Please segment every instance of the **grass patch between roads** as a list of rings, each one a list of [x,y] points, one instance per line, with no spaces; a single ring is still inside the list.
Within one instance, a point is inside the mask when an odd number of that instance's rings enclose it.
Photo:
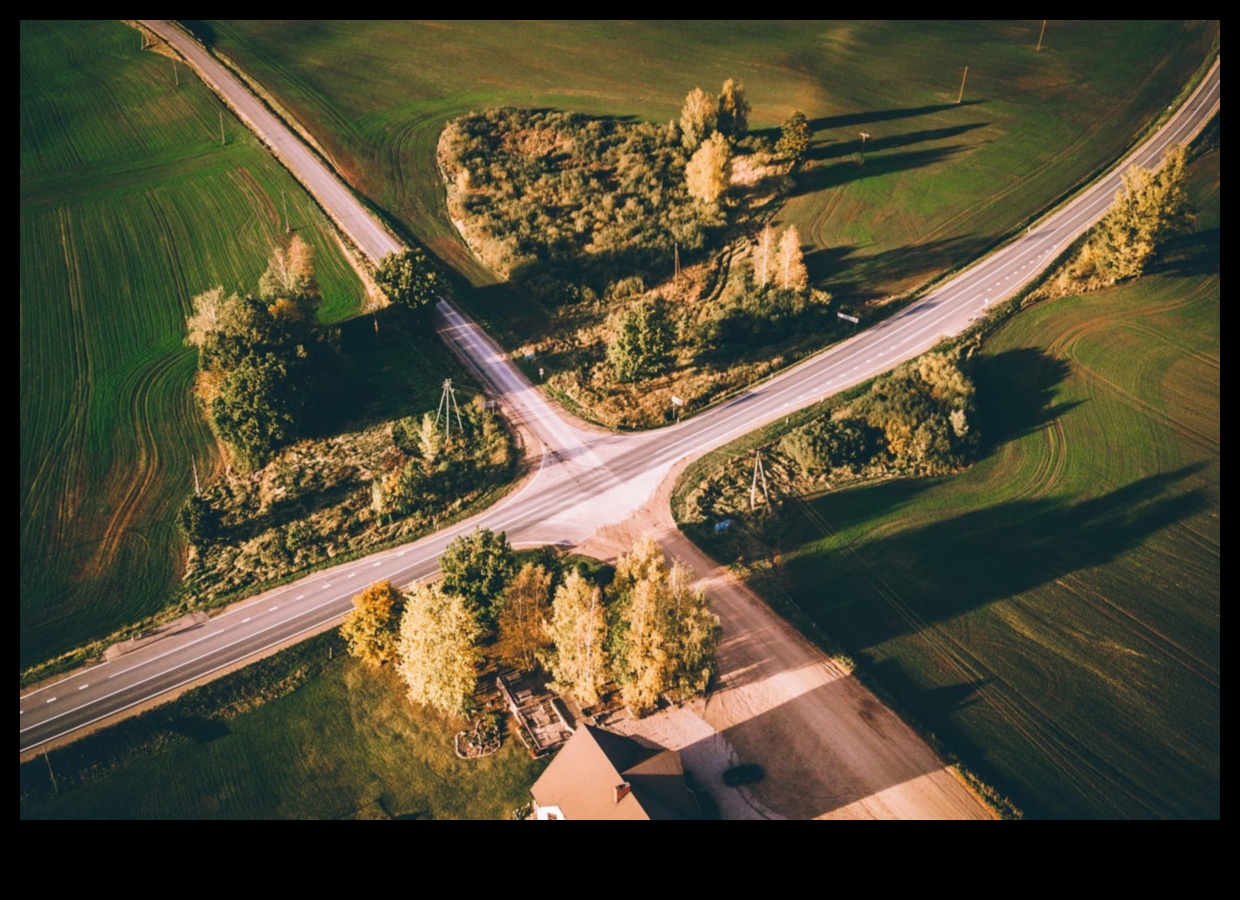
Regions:
[[[451,739],[458,726],[412,705],[390,668],[377,673],[347,656],[335,629],[188,694],[168,705],[50,753],[58,791],[52,789],[48,763],[39,757],[21,766],[21,819],[256,819],[403,818],[470,819],[503,818],[529,798],[529,789],[546,762],[532,760],[518,739],[508,736],[500,753],[472,762],[456,758]]]
[[[883,482],[824,495],[789,509],[775,550],[781,583],[802,611],[848,650],[896,701],[988,781],[1034,817],[1214,818],[1220,816],[1220,391],[1219,157],[1217,149],[1196,162],[1192,192],[1198,206],[1197,231],[1170,251],[1157,272],[1131,285],[1037,304],[1013,317],[986,341],[974,370],[986,453],[973,468],[958,476]]]

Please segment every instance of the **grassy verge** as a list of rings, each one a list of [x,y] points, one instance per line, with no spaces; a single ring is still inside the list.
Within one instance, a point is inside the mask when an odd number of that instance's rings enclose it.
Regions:
[[[392,672],[367,669],[342,653],[343,642],[333,630],[190,693],[168,705],[22,765],[20,775],[20,818],[145,819],[503,818],[529,797],[529,788],[545,764],[531,760],[517,738],[507,736],[501,752],[477,761],[460,761],[451,747],[455,725],[413,707]]]
[[[765,530],[774,563],[763,576],[859,662],[863,672],[969,766],[1035,817],[1214,818],[1220,814],[1220,653],[1219,154],[1216,148],[1196,161],[1192,191],[1198,207],[1197,232],[1169,251],[1157,273],[1125,287],[1041,303],[1009,318],[987,338],[974,368],[986,453],[962,475],[862,485],[788,505],[778,528]],[[701,468],[680,483],[680,503],[705,470]]]

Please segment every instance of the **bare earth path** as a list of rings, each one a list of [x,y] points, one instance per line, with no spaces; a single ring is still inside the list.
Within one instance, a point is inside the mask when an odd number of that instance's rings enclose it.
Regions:
[[[145,647],[21,693],[21,752],[28,753],[186,687],[339,621],[357,590],[380,578],[404,584],[433,575],[446,542],[477,525],[507,532],[514,544],[558,543],[610,560],[646,531],[653,532],[667,551],[700,573],[724,626],[718,686],[704,699],[672,713],[608,724],[682,751],[689,767],[715,790],[725,818],[988,818],[992,814],[907,725],[680,534],[671,519],[668,499],[675,475],[687,461],[787,413],[885,371],[960,330],[1036,275],[1073,238],[1102,214],[1114,193],[1116,175],[1098,182],[1026,234],[949,281],[898,315],[679,426],[645,434],[617,435],[580,427],[526,380],[501,350],[450,303],[438,304],[441,334],[475,369],[508,416],[520,425],[539,468],[517,491],[475,518],[411,544],[315,574],[261,595]],[[374,261],[398,245],[330,171],[203,49],[167,22],[144,23],[174,46],[316,196],[340,228]],[[1148,165],[1167,143],[1182,139],[1218,108],[1218,63],[1205,84],[1167,126],[1132,155]],[[737,760],[760,762],[769,778],[751,788],[727,789],[718,780],[719,772]]]

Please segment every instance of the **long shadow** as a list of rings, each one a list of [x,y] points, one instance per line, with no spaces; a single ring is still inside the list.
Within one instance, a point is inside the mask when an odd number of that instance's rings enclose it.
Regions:
[[[919,107],[897,108],[817,118],[810,120],[810,127],[812,132],[823,130],[856,126],[933,114],[948,110],[965,108],[983,103],[983,100],[967,100],[958,104],[952,103],[928,105]]]
[[[818,166],[802,171],[795,179],[792,196],[799,196],[833,188],[861,179],[917,169],[940,162],[965,149],[965,145],[955,144],[948,146],[885,154],[867,154],[863,164],[851,161],[838,162],[832,165]]]
[[[832,563],[836,568],[835,580],[825,591],[821,582],[821,560],[793,560],[786,566],[798,603],[828,631],[857,652],[1038,587],[1072,573],[1106,564],[1143,543],[1150,536],[1208,508],[1211,500],[1203,489],[1183,490],[1183,483],[1205,466],[1199,464],[1147,477],[1096,498],[1075,502],[1052,499],[1014,500],[857,543]],[[899,500],[887,484],[822,499],[816,505],[838,531],[863,524],[879,509],[892,509]],[[881,571],[885,590],[875,591],[875,573]]]
[[[1054,403],[1055,388],[1065,380],[1070,370],[1070,364],[1037,348],[1019,348],[995,354],[979,355],[974,364],[973,378],[977,386],[977,403],[979,419],[983,422],[981,456],[988,455],[1001,445],[1040,429],[1047,423],[1069,411],[1083,401]]]
[[[864,303],[886,294],[875,289],[876,284],[885,285],[911,283],[925,278],[975,256],[992,241],[984,235],[958,235],[904,246],[872,255],[860,255],[863,248],[842,246],[813,250],[805,255],[805,262],[812,282],[826,287],[837,300],[846,304]],[[836,166],[850,166],[852,163],[840,163]]]
[[[866,157],[867,163],[872,156],[894,149],[927,142],[939,141],[954,138],[976,129],[988,126],[989,122],[979,122],[956,126],[924,130],[886,136],[868,138],[863,141],[859,138],[838,142],[825,141],[817,143],[807,152],[806,159],[820,161],[862,154]]]
[[[1189,277],[1218,275],[1220,271],[1221,244],[1221,231],[1218,227],[1201,231],[1177,236],[1166,242],[1155,263],[1149,269],[1149,274],[1161,274],[1179,277]]]
[[[822,816],[944,768],[942,764],[924,744],[918,753],[906,725],[851,676],[826,683],[722,730],[722,734],[743,762],[760,764],[766,771],[766,779],[747,788],[763,805],[791,819],[809,819]],[[795,755],[787,748],[805,746],[804,723],[818,723],[821,730],[850,734],[850,740],[838,746],[829,739],[814,747],[811,755]],[[681,752],[689,758],[700,752],[692,744]]]

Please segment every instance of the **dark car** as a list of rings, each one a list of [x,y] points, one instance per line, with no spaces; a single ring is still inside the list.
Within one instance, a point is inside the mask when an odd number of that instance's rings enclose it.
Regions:
[[[723,782],[728,786],[735,787],[757,782],[765,778],[765,770],[758,764],[743,764],[727,769],[722,776]]]

